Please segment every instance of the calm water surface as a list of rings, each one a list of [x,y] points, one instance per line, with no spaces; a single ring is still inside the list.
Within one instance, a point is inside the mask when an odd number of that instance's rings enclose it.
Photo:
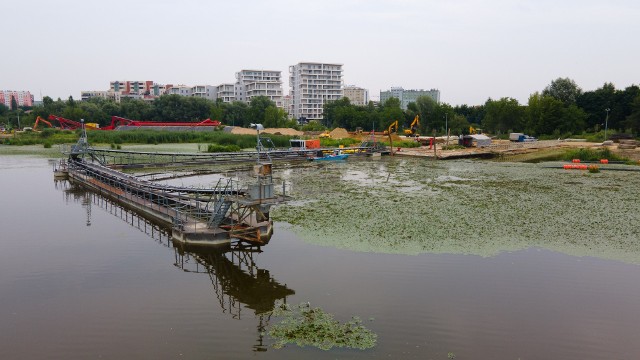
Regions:
[[[54,182],[49,160],[23,156],[0,156],[1,213],[0,218],[0,358],[13,359],[177,359],[243,359],[356,358],[445,359],[450,351],[459,359],[640,359],[640,266],[590,257],[576,257],[535,248],[487,257],[448,254],[395,255],[354,252],[304,243],[288,230],[287,224],[277,224],[272,242],[261,253],[241,254],[184,253],[174,247],[164,231],[93,194],[71,187],[65,182]],[[308,302],[344,321],[357,314],[378,336],[377,346],[369,350],[336,349],[327,351],[291,345],[279,350],[271,347],[274,341],[262,333],[276,320],[260,315],[278,300],[293,304]]]

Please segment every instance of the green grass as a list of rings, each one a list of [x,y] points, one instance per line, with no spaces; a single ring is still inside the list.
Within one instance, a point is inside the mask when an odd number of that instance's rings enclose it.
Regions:
[[[577,149],[571,149],[564,154],[563,159],[569,161],[575,159],[579,159],[582,161],[598,161],[601,159],[607,159],[611,161],[628,161],[628,159],[620,156],[614,153],[607,148],[598,149],[581,148]]]

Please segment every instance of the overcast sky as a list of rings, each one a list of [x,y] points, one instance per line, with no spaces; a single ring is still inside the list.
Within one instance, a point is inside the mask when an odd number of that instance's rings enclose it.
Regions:
[[[492,0],[477,1],[467,0],[234,0],[216,1],[194,0],[113,0],[109,1],[73,0],[25,0],[4,2],[0,9],[4,36],[0,46],[0,90],[30,90],[37,100],[42,96],[79,98],[81,90],[107,90],[112,80],[151,80],[161,84],[212,85],[235,82],[234,73],[242,69],[281,70],[283,75],[284,93],[288,94],[288,67],[301,61],[343,63],[345,85],[356,85],[369,89],[372,97],[377,98],[380,91],[399,86],[409,89],[440,89],[441,101],[452,104],[482,105],[488,98],[512,97],[525,104],[530,94],[541,90],[557,77],[570,77],[584,90],[593,90],[610,81],[618,88],[640,83],[640,0],[524,0],[520,1]]]

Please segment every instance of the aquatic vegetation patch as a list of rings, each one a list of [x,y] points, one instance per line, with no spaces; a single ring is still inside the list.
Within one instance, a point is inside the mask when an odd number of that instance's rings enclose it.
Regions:
[[[581,256],[593,256],[611,258],[640,264],[640,229],[635,225],[638,221],[637,201],[640,197],[640,176],[634,172],[604,172],[600,173],[570,172],[542,167],[534,164],[503,163],[482,161],[456,161],[438,162],[435,167],[431,161],[404,159],[387,159],[375,161],[353,161],[344,166],[328,167],[319,172],[309,170],[293,171],[282,179],[293,184],[291,194],[295,200],[316,200],[301,206],[280,205],[270,213],[275,220],[290,223],[303,240],[313,243],[358,251],[407,254],[434,253],[452,253],[491,256],[500,252],[535,247],[545,248]],[[340,176],[341,173],[368,177],[354,181],[354,176]],[[381,179],[394,179],[388,182]]]
[[[317,307],[313,309],[309,303],[303,303],[296,306],[281,303],[276,305],[271,313],[272,317],[283,317],[280,322],[269,327],[268,333],[275,341],[273,348],[281,348],[288,344],[295,344],[301,347],[312,346],[324,350],[329,350],[335,347],[344,347],[364,350],[375,347],[377,339],[377,335],[362,325],[362,321],[358,317],[354,317],[349,321],[342,323],[334,319],[333,315]]]

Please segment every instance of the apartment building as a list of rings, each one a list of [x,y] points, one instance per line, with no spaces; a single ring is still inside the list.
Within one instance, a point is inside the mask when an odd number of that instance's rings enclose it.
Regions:
[[[326,102],[338,100],[343,97],[342,70],[342,64],[321,63],[309,62],[302,62],[289,67],[290,77],[289,81],[293,115],[297,120],[323,120],[323,107]]]
[[[210,100],[215,101],[217,92],[217,87],[208,85],[196,85],[191,88],[191,96],[195,97],[204,98]]]
[[[234,88],[236,100],[250,103],[252,98],[259,96],[264,96],[268,98],[281,108],[283,107],[283,102],[282,98],[283,94],[281,75],[281,71],[269,70],[242,70],[236,73],[236,83]]]
[[[20,91],[6,90],[2,90],[0,93],[0,104],[4,104],[7,108],[11,109],[12,98],[15,99],[18,106],[26,106],[30,107],[34,105],[34,98],[32,94],[28,91]]]
[[[192,96],[192,87],[184,85],[175,85],[170,87],[166,89],[166,94],[174,95],[187,96]]]
[[[221,102],[229,103],[235,101],[236,101],[235,92],[235,86],[236,85],[227,83],[228,84],[221,84],[216,87],[216,99],[220,99],[223,101]]]
[[[105,98],[103,99],[111,98],[110,93],[109,91],[81,91],[81,99],[82,101],[86,101],[92,98]]]
[[[292,105],[291,96],[289,95],[285,95],[282,97],[283,101],[283,105],[282,107],[288,115],[291,115],[293,113],[292,110]]]
[[[406,90],[401,87],[393,87],[389,90],[380,92],[380,103],[384,104],[386,100],[392,97],[398,98],[400,100],[402,109],[406,110],[409,103],[412,102],[416,102],[418,97],[423,96],[431,97],[435,101],[440,104],[440,91],[436,89],[426,90],[416,90],[412,89],[410,90]]]
[[[344,89],[344,97],[346,97],[350,100],[351,104],[361,106],[367,105],[369,102],[369,94],[368,90],[354,85],[346,86],[345,85]]]

